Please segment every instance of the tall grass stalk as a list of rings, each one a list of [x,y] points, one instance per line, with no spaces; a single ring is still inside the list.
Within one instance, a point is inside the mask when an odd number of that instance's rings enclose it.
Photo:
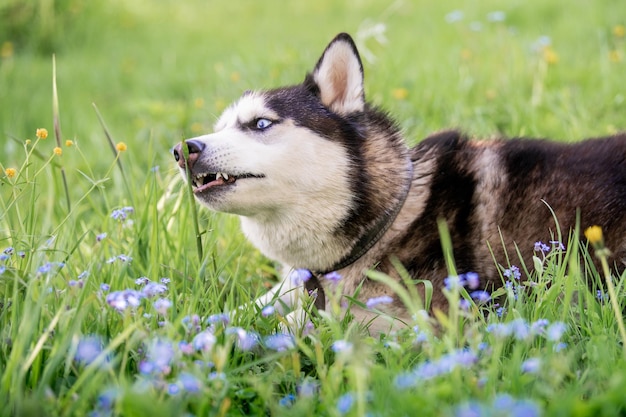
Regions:
[[[58,149],[61,149],[62,136],[61,127],[57,85],[56,62],[56,58],[53,54],[52,61],[52,93],[53,107],[52,105],[53,113],[53,122],[55,137]],[[64,167],[60,163],[60,169],[66,200],[67,208],[68,212],[71,212],[71,200]]]
[[[195,235],[196,247],[199,263],[204,259],[203,252],[202,236],[198,222],[198,217],[195,199],[192,185],[193,183],[191,170],[187,162],[189,159],[189,148],[187,143],[184,139],[181,144],[185,166],[185,170],[187,179],[186,184],[186,190],[188,197],[188,201],[192,216],[192,224]]]

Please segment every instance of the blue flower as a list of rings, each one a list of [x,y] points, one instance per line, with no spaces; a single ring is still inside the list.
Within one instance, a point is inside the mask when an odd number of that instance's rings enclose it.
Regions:
[[[563,335],[567,329],[567,324],[560,322],[553,322],[546,330],[545,334],[547,340],[555,342],[560,341]]]
[[[129,213],[130,214],[134,212],[134,211],[133,207],[128,206],[120,209],[117,209],[112,212],[111,217],[115,220],[122,221],[126,220],[126,219]]]
[[[477,289],[480,285],[480,281],[479,276],[477,273],[473,272],[468,272],[463,275],[464,277],[465,282],[468,288],[473,290]]]
[[[351,353],[353,349],[353,345],[351,342],[344,340],[337,340],[332,344],[331,349],[336,353],[347,353],[347,354]]]
[[[311,272],[309,270],[305,269],[294,269],[290,274],[291,281],[294,286],[299,286],[308,281],[312,276]]]
[[[298,386],[298,394],[302,397],[308,398],[313,397],[317,395],[319,391],[319,383],[307,378]]]
[[[540,241],[536,241],[534,245],[534,251],[536,252],[547,253],[552,249],[548,245]]]
[[[515,319],[507,325],[511,328],[511,333],[515,339],[520,340],[527,340],[531,335],[530,327],[525,320],[520,318],[521,319]]]
[[[254,332],[248,331],[242,328],[238,327],[230,327],[226,330],[226,334],[232,334],[236,335],[237,339],[237,347],[243,351],[248,351],[254,348],[258,343],[260,338],[258,334]]]
[[[540,417],[541,411],[537,404],[528,400],[519,400],[514,398],[508,394],[498,394],[490,404],[483,404],[473,401],[462,404],[455,409],[454,417],[471,417],[494,416],[525,417]]]
[[[506,13],[503,11],[492,11],[494,12],[489,12],[487,15],[487,20],[491,22],[503,22],[506,18]]]
[[[137,285],[141,285],[142,286],[147,284],[151,281],[147,277],[143,276],[144,277],[140,277],[135,280],[135,284]]]
[[[168,394],[172,395],[176,395],[179,394],[181,389],[180,388],[177,384],[173,383],[169,383],[171,384],[168,384]]]
[[[97,398],[96,402],[97,408],[102,409],[100,410],[108,411],[112,410],[119,393],[118,388],[109,388],[102,392]]]
[[[210,316],[206,319],[207,324],[213,325],[216,324],[221,324],[225,326],[229,324],[230,322],[230,316],[226,313],[220,313],[218,314],[214,314]]]
[[[335,284],[339,282],[342,278],[340,274],[338,272],[334,271],[324,275],[325,278],[331,282]]]
[[[295,348],[295,342],[292,336],[288,334],[279,333],[265,337],[265,344],[267,348],[277,351],[283,351]]]
[[[106,261],[107,264],[111,264],[117,261],[123,262],[124,263],[128,263],[132,262],[133,258],[130,256],[124,254],[120,254],[120,255],[115,256],[108,259]]]
[[[512,417],[540,417],[542,413],[540,407],[534,402],[525,400],[523,401],[519,401],[512,407],[509,415]]]
[[[539,372],[541,365],[541,359],[539,358],[529,358],[522,363],[521,367],[521,371],[524,373],[534,373],[532,374]]]
[[[100,286],[100,289],[104,292],[108,292],[110,289],[110,285],[106,283],[102,283]]]
[[[97,336],[88,336],[79,340],[74,357],[75,360],[81,364],[88,365],[94,361],[103,351],[103,343],[101,339]]]
[[[295,395],[291,394],[287,394],[279,400],[279,405],[283,407],[290,407],[295,403],[296,399]]]
[[[128,289],[123,291],[117,291],[109,293],[106,298],[106,301],[110,306],[119,311],[123,311],[130,307],[134,308],[139,306],[142,298],[144,298],[144,295],[137,291]]]
[[[457,368],[467,369],[473,366],[478,360],[478,356],[472,351],[465,349],[459,349],[451,352],[442,356],[438,359],[434,361],[428,361],[421,364],[416,367],[410,372],[401,374],[396,377],[395,384],[397,388],[408,388],[442,375],[450,373]]]
[[[464,285],[461,280],[462,279],[458,276],[449,276],[445,278],[444,279],[444,285],[447,290],[452,291],[450,290],[455,290]]]
[[[195,393],[199,392],[201,388],[201,384],[198,378],[191,374],[184,372],[178,376],[177,385],[181,386],[183,390],[189,393]]]
[[[210,351],[213,347],[217,340],[215,336],[210,331],[206,330],[197,334],[192,341],[192,344],[196,350],[201,351]]]
[[[502,275],[510,279],[511,278],[518,280],[522,277],[520,271],[518,267],[513,265],[509,268],[504,270]]]
[[[14,253],[14,248],[12,247],[8,247],[3,250],[3,254],[10,256]]]
[[[168,309],[172,306],[172,302],[168,299],[162,298],[158,298],[153,304],[153,306],[157,312],[159,314],[163,316],[167,314]]]
[[[162,284],[150,281],[141,289],[141,293],[146,297],[151,298],[164,293],[167,291],[167,286],[166,286]]]
[[[338,398],[336,407],[340,414],[345,414],[349,412],[352,407],[354,400],[353,396],[351,393],[347,393],[345,394],[344,394]]]
[[[0,253],[0,262],[4,262],[9,259],[10,259],[10,256],[9,255],[4,253]]]
[[[69,279],[68,284],[71,287],[75,287],[82,288],[84,284],[82,280],[70,280]]]
[[[264,307],[263,308],[261,311],[261,315],[264,317],[268,317],[274,314],[275,313],[275,309],[273,305],[268,305]]]
[[[464,15],[463,11],[459,10],[454,10],[446,14],[445,18],[444,18],[447,23],[455,23],[460,21],[464,19]]]
[[[45,274],[49,273],[52,269],[53,268],[53,264],[49,262],[48,262],[43,265],[39,267],[37,272],[40,274]]]
[[[178,347],[179,351],[185,355],[189,355],[193,353],[194,352],[194,348],[192,344],[185,341],[181,341],[178,343]]]
[[[171,371],[171,367],[175,354],[175,350],[173,345],[169,340],[157,339],[150,342],[145,360],[140,363],[139,368],[140,372],[147,375],[154,374],[163,374],[168,375]]]
[[[456,417],[481,417],[490,415],[481,404],[472,401],[462,404],[456,408],[454,415]]]
[[[425,332],[419,329],[419,326],[415,325],[413,328],[413,330],[415,334],[415,338],[414,343],[419,343],[426,342],[428,339],[428,334]]]
[[[558,250],[563,251],[565,250],[565,246],[560,241],[556,240],[551,240],[549,243],[554,246],[554,248]]]
[[[393,298],[389,296],[385,295],[377,297],[375,297],[371,298],[366,301],[366,306],[368,309],[372,309],[376,307],[377,305],[382,304],[389,304],[393,302]]]
[[[470,294],[471,298],[475,301],[475,303],[479,305],[488,303],[491,301],[491,297],[489,293],[486,291],[481,290],[477,291],[474,291]]]
[[[104,232],[97,235],[96,236],[96,240],[97,242],[101,242],[103,240],[107,237],[107,233],[105,232]]]
[[[496,338],[501,339],[508,338],[511,334],[511,327],[504,323],[492,323],[487,326],[486,331],[489,333],[493,334]]]

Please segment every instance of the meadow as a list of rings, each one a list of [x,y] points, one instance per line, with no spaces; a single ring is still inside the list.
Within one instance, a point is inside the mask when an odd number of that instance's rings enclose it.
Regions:
[[[465,2],[415,0],[334,2],[227,1],[67,0],[49,1],[7,0],[0,5],[0,416],[234,416],[238,415],[339,416],[613,416],[626,414],[626,338],[623,314],[626,308],[624,278],[595,268],[592,259],[606,253],[596,235],[588,234],[592,244],[569,239],[568,231],[554,231],[553,241],[536,243],[533,264],[522,265],[510,247],[510,264],[501,266],[503,285],[496,303],[470,297],[472,275],[450,276],[444,290],[451,304],[449,313],[423,311],[413,292],[394,287],[416,318],[405,330],[372,338],[362,326],[331,312],[312,316],[310,325],[296,335],[283,333],[280,317],[270,306],[231,312],[264,292],[277,281],[276,265],[258,253],[240,233],[237,218],[205,211],[192,203],[169,150],[182,139],[208,132],[222,110],[245,90],[299,83],[311,69],[328,41],[343,30],[354,35],[364,58],[366,96],[396,116],[411,144],[439,129],[458,127],[474,136],[532,136],[574,141],[626,130],[626,3],[609,0],[529,0]]]

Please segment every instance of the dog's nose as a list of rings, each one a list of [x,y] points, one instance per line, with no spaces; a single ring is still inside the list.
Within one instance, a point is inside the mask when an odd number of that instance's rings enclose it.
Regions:
[[[193,165],[198,158],[199,154],[204,150],[205,146],[203,142],[196,140],[187,140],[184,142],[188,145],[189,154],[187,162],[189,169],[191,169]],[[178,164],[181,168],[185,168],[185,162],[184,155],[182,149],[182,142],[175,146],[172,152],[174,157]]]

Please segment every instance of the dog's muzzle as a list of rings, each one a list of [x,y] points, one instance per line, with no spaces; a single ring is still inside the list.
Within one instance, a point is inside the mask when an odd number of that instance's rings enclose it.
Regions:
[[[179,166],[183,169],[187,168],[191,170],[194,164],[205,147],[204,143],[200,141],[191,139],[180,143],[175,146],[172,151],[173,155]],[[183,144],[187,145],[189,154],[187,160],[185,161],[183,149]]]

